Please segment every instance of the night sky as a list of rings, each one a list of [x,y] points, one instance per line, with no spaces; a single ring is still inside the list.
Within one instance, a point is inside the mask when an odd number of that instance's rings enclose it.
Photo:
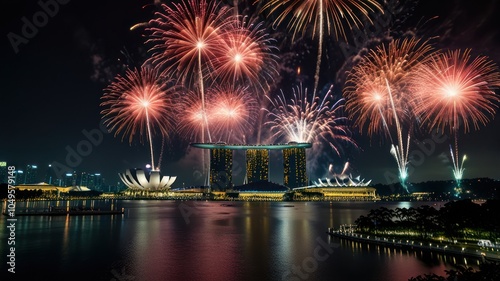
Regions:
[[[149,160],[148,146],[138,143],[129,144],[101,129],[100,100],[103,90],[116,75],[124,73],[125,65],[138,66],[149,56],[141,30],[128,30],[134,24],[147,21],[156,9],[152,0],[60,1],[67,4],[58,4],[58,10],[18,45],[11,44],[12,33],[23,37],[23,16],[32,22],[33,15],[43,10],[37,1],[16,1],[5,2],[1,14],[1,99],[2,117],[1,122],[0,159],[23,169],[26,164],[37,164],[43,175],[48,164],[57,162],[78,172],[100,172],[112,186],[119,181],[117,174],[128,168],[143,167]],[[439,1],[424,0],[420,1],[404,1],[395,8],[396,1],[389,1],[394,12],[389,25],[370,28],[369,39],[340,48],[336,40],[326,39],[320,83],[320,89],[333,82],[336,95],[340,98],[344,74],[352,65],[353,58],[365,49],[389,38],[398,38],[405,34],[414,33],[423,38],[434,38],[434,48],[444,49],[471,48],[473,55],[484,55],[500,65],[500,33],[493,23],[500,12],[500,4],[494,0],[447,0]],[[369,137],[353,128],[353,136],[361,148],[344,147],[342,157],[337,157],[331,150],[325,150],[311,174],[311,178],[325,176],[329,163],[340,169],[345,160],[350,162],[352,174],[380,184],[396,180],[396,164],[389,152],[389,144],[379,136]],[[497,164],[500,158],[500,122],[497,117],[485,127],[459,136],[460,152],[467,154],[464,178],[487,177],[498,179]],[[293,71],[301,66],[301,77],[289,72],[282,75],[281,85],[275,87],[289,92],[291,82],[313,86],[314,67],[310,62],[316,59],[316,41],[305,38],[292,46],[284,37],[285,32],[269,30],[276,39],[280,61]],[[412,142],[411,154],[415,157],[410,172],[410,182],[452,179],[449,154],[450,136],[438,136],[425,149]],[[173,187],[201,184],[199,155],[191,149],[187,150],[188,141],[174,138],[166,143],[162,161],[162,174],[179,176]],[[68,150],[76,150],[89,142],[84,132],[93,132],[94,137],[101,136],[80,159],[68,158]],[[279,155],[271,154],[271,181],[282,183],[282,169]],[[433,138],[427,133],[421,132],[415,135],[416,142]],[[244,164],[242,155],[236,155],[235,160],[241,168]],[[244,175],[240,172],[235,175],[235,181],[240,181]],[[160,151],[161,141],[156,140],[156,150]]]

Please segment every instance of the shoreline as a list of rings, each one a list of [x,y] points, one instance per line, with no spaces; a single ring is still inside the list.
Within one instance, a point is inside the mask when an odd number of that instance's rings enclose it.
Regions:
[[[497,248],[495,253],[490,251],[491,250],[482,249],[477,246],[469,245],[467,247],[457,248],[456,245],[445,243],[437,244],[408,239],[390,239],[372,235],[360,234],[353,232],[345,232],[328,228],[327,232],[330,236],[351,241],[377,245],[381,246],[405,249],[412,250],[429,251],[442,254],[448,254],[460,256],[477,258],[483,262],[488,261],[500,261],[500,249]]]

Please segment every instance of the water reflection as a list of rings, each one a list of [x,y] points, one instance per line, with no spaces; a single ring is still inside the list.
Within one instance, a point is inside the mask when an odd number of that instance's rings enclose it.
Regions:
[[[233,202],[224,205],[219,202],[203,202],[143,201],[86,200],[80,201],[19,202],[17,208],[47,208],[51,206],[70,208],[82,206],[104,209],[126,208],[125,215],[101,216],[33,216],[19,217],[16,238],[20,242],[16,249],[20,262],[18,272],[36,272],[39,279],[67,280],[84,277],[88,280],[109,280],[123,273],[138,280],[280,280],[297,267],[312,280],[357,280],[400,281],[422,274],[434,273],[443,275],[445,269],[450,269],[457,264],[477,265],[478,261],[454,256],[418,251],[411,251],[366,244],[333,238],[326,234],[327,228],[353,222],[359,215],[366,215],[370,209],[381,207],[394,208],[405,206],[418,207],[420,203],[413,203],[333,202],[295,202],[291,204],[283,202]],[[325,256],[324,260],[314,260],[315,249],[320,245]],[[0,220],[2,242],[6,237],[6,220]],[[6,250],[6,243],[1,243],[0,250],[3,254]],[[331,252],[327,251],[324,245],[332,245]]]

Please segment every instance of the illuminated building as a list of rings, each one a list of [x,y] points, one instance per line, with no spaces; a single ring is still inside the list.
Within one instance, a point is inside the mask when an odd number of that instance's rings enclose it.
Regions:
[[[212,191],[224,191],[232,188],[232,167],[233,151],[229,149],[210,149],[210,187]]]
[[[25,184],[25,175],[23,170],[16,170],[16,176],[15,180],[16,184]]]
[[[44,182],[50,185],[51,184],[55,184],[57,181],[57,177],[55,174],[55,173],[54,169],[53,169],[51,164],[49,164],[46,171],[45,176]]]
[[[306,186],[307,184],[306,159],[306,152],[305,148],[289,148],[283,150],[284,177],[284,185],[293,188],[297,187]]]
[[[8,182],[7,178],[8,180],[7,174],[8,176],[7,169],[7,163],[4,161],[0,161],[0,183],[6,183]]]
[[[26,184],[33,184],[38,182],[38,169],[37,165],[27,165],[24,174],[25,177],[24,182]]]
[[[261,181],[268,181],[269,175],[269,150],[265,149],[247,149],[246,152],[246,170],[247,182],[250,183]]]
[[[73,173],[66,173],[65,176],[64,182],[63,186],[65,187],[76,186],[77,180],[77,175],[75,170]]]
[[[212,155],[210,160],[211,165],[218,165],[210,170],[210,178],[213,179],[217,177],[216,173],[223,171],[228,175],[232,174],[228,171],[232,168],[232,153],[231,156],[231,167],[222,165],[222,161],[217,151],[245,150],[246,160],[246,173],[247,183],[263,181],[268,181],[269,177],[269,150],[282,150],[283,152],[285,165],[284,178],[285,185],[291,184],[295,187],[307,184],[306,169],[306,154],[305,149],[312,147],[312,143],[301,143],[292,142],[285,144],[252,145],[242,144],[208,143],[192,143],[191,146],[203,149],[210,149]],[[227,184],[233,184],[229,182]]]
[[[165,190],[170,189],[171,185],[175,182],[177,176],[162,176],[160,171],[148,171],[148,175],[143,169],[128,169],[123,173],[119,173],[119,176],[122,181],[129,189],[142,191],[144,190],[148,191],[152,191]]]
[[[102,186],[104,185],[104,179],[102,178],[100,173],[96,173],[92,174],[88,174],[88,178],[87,187],[91,189],[100,190],[102,190]]]

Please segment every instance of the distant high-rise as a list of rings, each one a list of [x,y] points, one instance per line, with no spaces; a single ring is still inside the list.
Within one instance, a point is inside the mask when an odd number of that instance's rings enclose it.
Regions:
[[[38,183],[38,169],[37,165],[26,165],[26,168],[24,172],[25,180],[24,178],[24,183],[27,184],[31,184]]]
[[[306,152],[305,148],[288,148],[283,150],[284,177],[284,185],[291,188],[306,186],[307,184],[306,159]]]
[[[269,150],[265,149],[247,149],[246,154],[247,182],[250,183],[260,181],[268,181],[269,175]]]
[[[52,184],[57,185],[57,177],[55,173],[54,169],[53,169],[51,164],[49,164],[46,171],[45,175],[44,182],[48,184]]]
[[[102,178],[100,173],[96,173],[92,174],[88,174],[88,177],[87,186],[89,189],[102,190],[104,183],[104,179]]]
[[[212,191],[225,191],[232,188],[232,171],[233,151],[229,149],[211,149],[210,152],[210,186]]]
[[[27,183],[25,181],[25,174],[23,170],[16,170],[16,185],[23,184]]]
[[[84,172],[82,172],[80,176],[79,183],[80,186],[88,187],[89,181],[89,177],[90,175],[88,173]]]
[[[8,163],[4,161],[0,161],[0,183],[7,183],[8,181],[7,164]]]
[[[77,180],[77,175],[75,170],[73,173],[67,173],[65,174],[64,185],[62,186],[68,187],[72,186],[76,186]]]

